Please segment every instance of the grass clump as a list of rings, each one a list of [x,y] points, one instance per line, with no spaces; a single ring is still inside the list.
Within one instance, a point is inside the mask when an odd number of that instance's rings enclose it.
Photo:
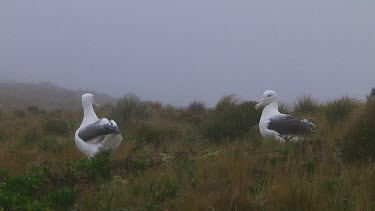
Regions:
[[[198,124],[202,122],[206,118],[207,114],[207,109],[204,104],[203,102],[200,102],[196,100],[189,104],[188,108],[181,113],[181,117],[182,121],[183,121],[194,124]]]
[[[302,96],[297,98],[297,102],[294,105],[294,111],[296,112],[308,114],[306,113],[314,113],[318,111],[321,107],[321,106],[320,102],[316,99],[309,95],[304,95]]]
[[[358,101],[352,98],[346,97],[344,97],[333,101],[326,104],[325,111],[325,115],[327,120],[332,124],[334,124],[341,121],[347,120],[353,112],[358,106],[359,105]]]
[[[79,165],[79,169],[87,173],[91,180],[96,181],[104,181],[108,180],[112,177],[112,173],[115,169],[116,168],[114,164],[110,161],[111,157],[111,152],[109,151],[104,151],[99,153],[92,158],[90,159],[86,158],[80,161]]]
[[[68,210],[68,209],[73,207],[77,199],[78,191],[74,188],[67,187],[63,187],[63,188],[58,189],[48,194],[43,197],[43,201],[50,203],[55,209],[61,209]]]
[[[6,177],[0,184],[0,207],[2,207],[6,210],[18,209],[25,210],[36,210],[41,209],[46,207],[46,205],[40,202],[38,199],[41,193],[40,189],[41,190],[45,189],[47,186],[46,180],[44,179],[42,175],[36,174],[33,172],[28,172],[27,174],[14,176],[15,177]]]
[[[121,123],[125,125],[130,125],[133,121],[138,120],[149,120],[151,117],[151,111],[147,105],[147,104],[142,101],[136,96],[132,95],[128,95],[117,101],[117,102],[112,112],[111,116],[119,123]]]
[[[50,135],[65,136],[69,134],[69,126],[66,121],[59,119],[50,119],[52,120],[47,120],[43,125],[43,129],[45,133]]]
[[[219,111],[218,112],[227,110],[228,109],[232,108],[237,105],[239,104],[240,100],[236,95],[232,94],[233,95],[229,95],[222,97],[216,105],[215,107],[215,111]]]
[[[372,98],[359,110],[353,118],[351,123],[346,133],[343,138],[343,152],[344,158],[348,161],[363,161],[369,159],[375,159],[375,99]]]
[[[0,207],[6,210],[49,210],[53,208],[56,209],[69,209],[73,207],[77,199],[77,192],[74,188],[66,187],[55,187],[42,171],[38,168],[33,168],[20,175],[12,176],[4,175],[0,183]]]
[[[218,142],[227,139],[233,139],[237,138],[242,137],[249,131],[251,127],[257,124],[260,118],[261,111],[256,111],[254,107],[256,103],[252,102],[244,102],[238,105],[232,104],[227,104],[227,103],[217,106],[217,110],[213,111],[210,116],[206,122],[202,124],[201,131],[202,135],[206,138],[214,142]],[[222,100],[218,103],[221,104]],[[224,107],[221,105],[225,105]]]
[[[372,89],[369,94],[368,96],[367,94],[367,100],[370,100],[374,95],[375,97],[375,88],[372,88]]]

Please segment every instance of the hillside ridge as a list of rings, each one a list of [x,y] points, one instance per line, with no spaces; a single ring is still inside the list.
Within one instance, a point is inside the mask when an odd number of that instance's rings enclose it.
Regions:
[[[109,103],[113,103],[116,99],[106,94],[98,93],[94,91],[90,91],[81,89],[77,90],[72,90],[65,88],[59,87],[55,85],[50,82],[30,83],[8,82],[0,82],[0,109],[5,110],[24,109],[30,106],[36,106],[42,109],[48,110],[65,109],[79,109],[81,105],[81,101],[80,98],[83,93],[89,92],[94,94],[96,99],[97,103],[101,105]]]

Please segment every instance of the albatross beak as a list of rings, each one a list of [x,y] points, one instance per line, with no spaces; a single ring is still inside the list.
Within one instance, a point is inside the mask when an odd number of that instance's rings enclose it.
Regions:
[[[255,109],[257,110],[261,107],[265,105],[263,104],[265,103],[263,99],[262,101],[255,105]]]

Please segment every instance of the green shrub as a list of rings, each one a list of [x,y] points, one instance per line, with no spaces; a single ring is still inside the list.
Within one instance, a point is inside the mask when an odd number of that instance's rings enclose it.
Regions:
[[[234,107],[239,104],[240,100],[236,95],[232,94],[233,95],[229,95],[222,97],[216,105],[215,107],[215,111],[220,112],[220,111],[224,111]]]
[[[24,174],[13,176],[2,175],[0,179],[0,207],[6,210],[50,210],[51,208],[64,209],[72,208],[77,198],[77,191],[74,189],[65,187],[55,190],[53,189],[55,188],[45,176],[39,167],[35,167],[29,170]]]
[[[374,96],[375,96],[375,88],[372,88],[372,89],[368,96],[367,95],[367,100],[368,100]]]
[[[182,121],[188,122],[194,124],[198,124],[200,123],[206,118],[207,114],[207,109],[204,104],[203,102],[195,101],[193,101],[193,102],[189,104],[188,108],[181,113],[181,117]]]
[[[261,112],[260,110],[256,111],[254,107],[256,103],[254,102],[245,102],[238,105],[234,105],[223,107],[219,107],[218,109],[211,113],[207,121],[201,125],[201,132],[204,137],[212,141],[216,142],[220,141],[224,139],[231,139],[235,138],[242,137],[251,129],[251,127],[257,124],[260,118]]]
[[[112,173],[115,169],[116,168],[114,164],[110,161],[111,156],[111,152],[109,151],[104,151],[99,153],[92,158],[90,159],[86,158],[81,160],[79,164],[79,170],[81,170],[87,173],[90,178],[94,181],[103,181],[108,180],[112,177]]]
[[[73,207],[77,199],[77,190],[73,188],[64,187],[59,189],[58,189],[48,194],[43,197],[43,201],[50,204],[55,208],[67,210]]]
[[[325,115],[328,121],[332,124],[336,123],[340,121],[343,121],[349,118],[349,117],[358,106],[359,102],[356,100],[348,97],[345,97],[338,99],[328,103],[325,108]]]
[[[305,96],[298,97],[297,101],[294,106],[294,111],[307,114],[305,113],[314,113],[318,111],[321,107],[321,105],[318,100],[309,95],[303,95]]]
[[[69,134],[69,126],[66,121],[58,119],[50,119],[52,120],[47,120],[43,125],[43,129],[47,134],[52,135],[64,136]]]
[[[45,209],[46,205],[42,204],[37,200],[42,193],[47,187],[47,183],[43,176],[32,171],[31,171],[26,174],[10,177],[4,176],[3,180],[0,184],[0,206],[6,210],[15,210],[13,209],[22,210],[38,210]]]
[[[112,111],[111,116],[119,123],[121,123],[125,125],[129,125],[135,120],[149,120],[151,117],[151,111],[147,104],[142,101],[137,97],[133,95],[128,95],[117,101],[116,105],[115,106]]]
[[[359,161],[370,159],[375,159],[375,98],[371,98],[355,115],[351,121],[351,123],[347,130],[347,131],[343,138],[343,155],[346,160],[354,162]]]
[[[146,166],[146,160],[142,158],[138,158],[140,159],[137,159],[134,161],[135,167],[137,170],[144,170]]]
[[[4,188],[11,192],[17,193],[24,196],[31,197],[35,196],[38,192],[41,189],[46,186],[46,182],[44,178],[40,175],[36,174],[27,174],[25,175],[19,175],[14,177],[10,177],[5,180],[4,184]]]

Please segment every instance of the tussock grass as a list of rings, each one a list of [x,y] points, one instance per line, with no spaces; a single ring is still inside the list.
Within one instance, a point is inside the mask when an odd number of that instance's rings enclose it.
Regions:
[[[95,181],[102,180],[108,180],[111,178],[112,174],[116,167],[115,166],[110,160],[111,156],[111,152],[107,151],[104,151],[99,153],[92,158],[90,159],[86,158],[82,159],[79,163],[78,168],[86,173],[91,179]]]
[[[343,97],[343,98],[338,99],[328,103],[325,106],[325,115],[327,119],[331,124],[335,124],[336,123],[341,122],[349,118],[352,113],[359,107],[359,102],[355,99],[347,97]]]
[[[222,97],[216,105],[215,107],[215,111],[220,112],[220,111],[224,111],[233,107],[239,104],[240,102],[240,98],[234,94],[230,95],[229,95]]]
[[[205,118],[207,117],[208,111],[204,103],[196,100],[189,104],[189,105],[181,114],[181,120],[185,122],[197,125],[198,124],[204,121]]]
[[[372,99],[374,95],[375,97],[375,88],[372,88],[372,89],[369,94],[368,96],[367,94],[367,100],[370,100],[371,97]]]
[[[151,118],[151,113],[149,108],[146,103],[140,100],[137,96],[133,95],[128,95],[122,98],[123,99],[118,100],[113,110],[111,115],[114,120],[119,124],[124,125],[130,125],[133,121],[138,120],[147,120]]]
[[[360,161],[364,161],[368,159],[375,159],[375,143],[374,139],[375,135],[375,99],[371,98],[355,115],[351,120],[350,124],[346,132],[343,137],[343,155],[346,160],[356,162]]]
[[[261,111],[256,111],[254,107],[256,102],[243,102],[240,104],[236,104],[232,97],[226,98],[225,96],[224,100],[219,101],[219,102],[215,109],[209,116],[207,120],[201,126],[201,131],[203,136],[213,142],[219,142],[226,139],[234,139],[243,137],[250,129],[254,125],[258,124],[259,118],[260,120]]]
[[[297,98],[297,102],[294,105],[294,112],[302,113],[306,114],[309,113],[315,113],[319,111],[321,107],[321,103],[316,99],[313,97],[309,95],[304,95],[302,96]]]
[[[351,99],[338,99],[323,106],[319,105],[307,106],[297,112],[307,112],[303,116],[317,124],[317,131],[311,140],[306,138],[296,143],[282,143],[261,138],[257,126],[261,111],[254,111],[255,102],[240,102],[234,97],[227,97],[212,109],[207,109],[202,103],[194,101],[188,108],[179,108],[155,102],[136,101],[147,106],[152,116],[148,118],[139,118],[135,113],[129,123],[120,128],[125,132],[125,140],[113,155],[101,155],[88,161],[76,148],[74,142],[74,132],[81,120],[81,111],[62,111],[56,114],[46,112],[35,115],[31,112],[26,112],[24,118],[12,112],[4,113],[0,120],[0,133],[3,137],[0,144],[0,206],[9,209],[17,207],[21,209],[133,210],[313,210],[375,210],[373,190],[375,186],[373,180],[375,169],[371,145],[374,136],[372,123],[375,104],[371,99],[365,104],[361,103],[348,109]],[[57,135],[45,129],[43,122],[47,120],[64,120],[68,126],[68,131]],[[101,114],[115,113],[116,107],[108,106],[97,111]],[[192,116],[200,121],[185,121]],[[330,108],[333,117],[328,117]],[[16,198],[1,198],[8,195]]]

